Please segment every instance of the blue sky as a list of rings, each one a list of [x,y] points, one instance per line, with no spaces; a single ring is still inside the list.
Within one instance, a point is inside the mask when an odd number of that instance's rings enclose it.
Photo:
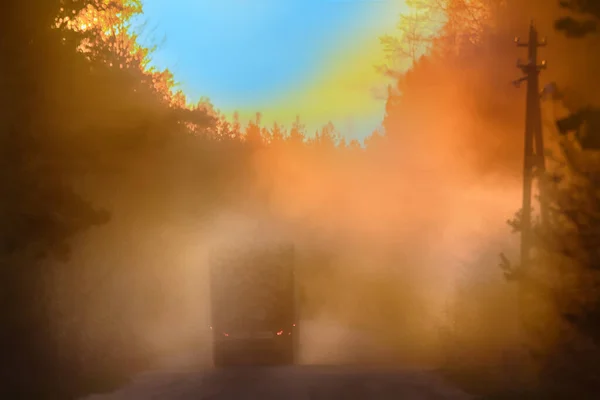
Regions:
[[[216,107],[229,115],[237,109],[246,120],[258,110],[265,115],[264,122],[269,125],[274,119],[288,126],[296,113],[306,121],[309,129],[314,129],[330,119],[349,137],[363,137],[375,128],[383,116],[384,101],[375,99],[371,90],[386,83],[372,71],[381,58],[378,37],[386,33],[393,33],[400,12],[404,9],[403,1],[391,0],[143,0],[145,26],[141,41],[159,46],[153,56],[153,63],[160,68],[169,68],[188,97],[194,101],[203,96],[209,97]],[[354,126],[354,132],[343,131],[350,121]],[[360,99],[360,89],[365,99]]]

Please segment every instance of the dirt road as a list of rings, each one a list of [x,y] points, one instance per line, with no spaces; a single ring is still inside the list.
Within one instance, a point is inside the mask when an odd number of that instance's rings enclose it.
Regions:
[[[210,349],[201,349],[200,354],[181,356],[167,360],[155,371],[141,374],[128,385],[110,394],[88,396],[84,400],[144,400],[155,399],[194,400],[251,399],[318,400],[390,399],[399,400],[464,400],[473,398],[443,381],[435,372],[414,368],[399,368],[366,366],[362,362],[375,354],[376,348],[364,336],[335,325],[304,323],[303,339],[310,344],[304,351],[302,365],[278,367],[243,367],[216,369],[212,367]]]
[[[397,370],[362,367],[327,366],[294,366],[290,367],[245,367],[196,371],[168,371],[143,374],[130,385],[111,394],[90,396],[85,400],[122,400],[171,399],[192,400],[209,399],[213,400],[230,399],[250,400],[285,399],[293,400],[366,399],[438,400],[447,399],[464,400],[472,398],[461,391],[452,388],[433,373],[420,371]]]

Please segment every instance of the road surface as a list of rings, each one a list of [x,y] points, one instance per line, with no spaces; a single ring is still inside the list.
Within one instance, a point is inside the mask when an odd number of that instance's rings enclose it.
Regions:
[[[465,400],[473,398],[444,381],[433,372],[416,369],[367,366],[360,363],[375,351],[362,337],[339,327],[319,325],[314,327],[304,324],[307,329],[302,337],[312,344],[301,357],[304,365],[272,367],[241,367],[217,369],[212,367],[210,352],[206,349],[201,351],[207,354],[189,355],[166,361],[158,370],[141,374],[128,385],[112,393],[88,396],[83,400],[149,400],[153,399],[168,400],[253,400],[283,399],[288,400],[352,400],[356,399],[395,400]]]
[[[385,370],[363,367],[327,366],[291,366],[289,367],[242,367],[201,371],[168,371],[143,374],[128,386],[110,394],[89,396],[85,400],[140,400],[161,399],[188,400],[220,400],[230,399],[253,400],[284,399],[288,400],[370,399],[434,400],[441,399],[465,400],[473,397],[449,386],[433,373],[420,371],[394,370]]]

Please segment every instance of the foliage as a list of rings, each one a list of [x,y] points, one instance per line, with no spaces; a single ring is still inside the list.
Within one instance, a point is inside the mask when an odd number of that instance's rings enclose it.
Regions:
[[[2,153],[0,178],[3,189],[0,213],[0,265],[2,277],[2,300],[0,307],[3,331],[0,343],[5,364],[13,367],[2,378],[2,397],[71,398],[89,390],[101,390],[114,383],[110,379],[122,379],[132,371],[123,371],[109,379],[108,373],[120,362],[85,346],[85,337],[77,332],[82,329],[82,315],[72,314],[68,326],[53,319],[52,278],[66,268],[72,240],[93,226],[105,224],[109,221],[109,211],[97,208],[83,198],[75,183],[86,177],[97,175],[114,176],[114,171],[123,171],[136,156],[168,138],[167,133],[183,132],[180,122],[187,121],[200,128],[212,123],[205,112],[175,104],[172,78],[168,73],[146,70],[148,52],[137,45],[126,24],[130,17],[141,10],[139,2],[45,0],[34,4],[30,1],[8,2],[2,13],[2,37],[11,37],[0,44],[2,85],[1,110]],[[96,20],[115,34],[103,35],[99,28],[82,29],[81,20]],[[68,340],[81,356],[64,359],[66,353],[60,350]],[[130,367],[141,368],[140,360],[136,360]],[[93,375],[99,380],[94,383],[89,380]],[[66,332],[61,336],[57,335],[57,330]],[[96,361],[83,363],[86,358]]]
[[[536,258],[529,277],[515,276],[523,285],[526,295],[525,320],[530,337],[529,349],[535,360],[545,393],[569,390],[581,396],[596,390],[597,359],[597,314],[598,304],[597,243],[598,183],[597,172],[598,158],[581,150],[596,148],[595,107],[589,107],[582,110],[572,110],[572,117],[578,119],[576,126],[564,131],[577,131],[576,137],[562,137],[562,157],[558,167],[548,179],[548,194],[554,207],[550,231],[543,231],[537,225]],[[436,7],[445,17],[445,21],[429,43],[428,55],[417,60],[406,73],[398,74],[392,61],[385,70],[396,79],[387,101],[384,123],[387,139],[406,145],[420,145],[420,137],[427,137],[427,142],[452,146],[452,142],[441,135],[448,129],[427,116],[435,115],[437,119],[457,121],[459,113],[468,110],[468,123],[454,125],[452,130],[470,138],[470,129],[477,131],[475,145],[480,154],[487,154],[486,165],[498,154],[504,169],[520,168],[522,160],[514,157],[516,147],[511,135],[520,137],[522,105],[515,103],[506,83],[513,79],[511,68],[515,60],[514,46],[510,41],[512,18],[506,18],[507,13],[517,14],[519,6],[514,2],[449,0],[436,2]],[[559,18],[555,27],[571,38],[594,34],[597,18],[596,1],[575,1],[560,3],[564,8],[576,12],[573,17]],[[471,344],[475,353],[480,352],[467,333],[469,321],[481,321],[465,315],[464,320],[450,327],[455,331],[445,332],[446,345],[453,350],[458,358],[465,358]],[[475,287],[456,296],[463,304],[453,307],[453,311],[464,313],[477,304],[484,313],[497,304],[483,304]],[[404,34],[403,30],[395,42],[386,37],[383,41],[391,55]],[[472,379],[485,380],[485,376],[474,373],[482,366],[472,364],[463,366],[473,371]],[[510,223],[514,232],[520,232],[519,213]],[[485,141],[489,133],[501,139],[494,143]],[[505,377],[496,377],[503,385],[507,384]],[[495,153],[486,150],[487,146],[496,147]],[[459,154],[464,158],[468,157],[462,147]],[[467,342],[460,345],[454,342],[461,339]],[[461,372],[454,362],[454,372]],[[450,119],[446,113],[448,109],[452,110]],[[458,101],[461,107],[452,107]]]
[[[0,183],[4,190],[0,212],[0,265],[3,280],[1,312],[3,328],[0,345],[6,360],[15,366],[6,378],[6,398],[70,398],[85,393],[110,389],[148,364],[139,333],[127,317],[135,312],[139,300],[148,308],[160,308],[160,267],[143,282],[136,262],[94,272],[91,286],[84,285],[85,262],[68,263],[74,241],[84,240],[94,226],[119,230],[128,218],[153,219],[161,229],[171,214],[183,226],[193,217],[203,222],[216,206],[268,204],[270,191],[284,178],[293,183],[290,204],[308,187],[347,185],[355,196],[365,190],[364,181],[383,176],[424,149],[433,151],[421,165],[429,167],[440,147],[451,147],[473,169],[494,174],[498,165],[521,165],[510,139],[521,128],[520,105],[515,105],[508,78],[497,70],[513,63],[513,47],[497,25],[505,1],[444,0],[410,3],[414,12],[401,18],[398,37],[388,36],[380,39],[390,62],[383,70],[395,79],[387,100],[383,132],[375,131],[362,145],[356,140],[347,143],[331,122],[311,135],[298,117],[289,129],[278,124],[263,127],[260,113],[243,128],[237,114],[228,119],[205,98],[192,105],[178,89],[172,73],[151,68],[151,50],[139,45],[131,20],[142,11],[140,0],[25,0],[4,5],[0,18],[0,35],[15,39],[0,41],[0,130],[1,134]],[[564,274],[559,287],[554,280],[537,292],[571,328],[568,334],[599,340],[596,284],[598,256],[594,251],[598,231],[597,159],[581,164],[581,150],[567,145],[561,178],[552,185],[554,229],[539,238],[538,246],[544,279],[549,272]],[[506,293],[491,284],[469,288],[460,294],[463,332],[452,331],[449,339],[462,346],[482,332],[490,337],[498,334],[491,325],[472,326],[474,319],[492,319],[498,302]],[[55,276],[69,276],[70,284],[61,295],[78,303],[97,301],[106,319],[101,336],[93,332],[84,306],[57,316]],[[557,21],[557,28],[573,38],[594,32],[597,13],[592,1],[574,1],[563,4],[566,8],[589,15],[590,19],[568,18]],[[373,291],[383,287],[372,307],[378,311],[399,298],[390,282],[373,281]],[[407,287],[398,303],[373,319],[381,325],[406,309],[413,296]],[[313,200],[330,206],[341,222],[348,218],[343,190],[331,189],[337,198]],[[558,335],[543,343],[548,368],[560,364],[547,353],[564,338]],[[342,174],[338,171],[352,165],[358,172],[367,161],[377,166],[372,174]],[[255,176],[253,165],[271,161],[268,178]],[[448,140],[448,124],[453,132],[461,132],[463,142]],[[384,337],[391,343],[401,341],[395,330]],[[116,277],[125,288],[112,288],[110,277]],[[321,255],[315,267],[329,264],[329,258]],[[297,174],[298,164],[309,172]],[[321,304],[311,304],[316,315]],[[393,153],[393,164],[384,157]],[[584,302],[575,293],[586,293]],[[410,64],[408,73],[398,72]],[[156,314],[143,317],[152,322]]]
[[[573,13],[578,14],[577,16],[568,16],[560,18],[555,21],[555,28],[559,31],[563,32],[567,37],[576,38],[581,38],[590,34],[595,33],[597,29],[598,19],[600,19],[600,3],[595,0],[566,0],[560,2],[561,7]]]
[[[125,302],[110,312],[102,329],[95,329],[83,304],[97,301],[106,304],[98,315],[106,315],[110,303],[124,294],[107,283],[113,279],[137,275],[134,265],[89,272],[86,259],[74,265],[70,257],[74,243],[85,239],[93,226],[119,226],[126,217],[110,218],[114,212],[123,212],[123,205],[134,202],[118,194],[126,186],[141,187],[140,180],[152,181],[145,203],[125,207],[126,212],[152,210],[153,218],[164,218],[169,199],[169,187],[179,190],[198,178],[198,189],[191,190],[183,205],[194,216],[217,200],[223,205],[236,199],[248,184],[251,155],[268,145],[293,149],[319,145],[327,152],[336,152],[339,138],[332,124],[325,126],[313,141],[306,140],[305,128],[298,118],[289,131],[277,124],[270,129],[261,126],[260,115],[243,130],[236,115],[229,121],[206,98],[191,106],[177,87],[171,72],[154,70],[150,65],[151,50],[140,46],[130,20],[142,11],[139,0],[48,0],[37,2],[27,0],[5,4],[0,19],[2,37],[12,37],[0,43],[0,73],[1,85],[0,130],[1,134],[0,181],[4,190],[0,205],[0,264],[2,279],[0,312],[3,328],[0,345],[6,365],[13,366],[2,382],[3,398],[72,398],[86,393],[109,390],[148,365],[147,354],[132,321],[127,321],[135,302]],[[153,296],[153,288],[161,283],[148,278],[146,284],[135,292],[140,296]],[[65,298],[81,305],[70,308],[57,303]],[[83,276],[100,277],[89,284]],[[86,199],[93,198],[98,206]]]
[[[598,391],[600,386],[597,376],[600,366],[597,362],[600,340],[599,310],[600,304],[598,256],[600,197],[598,192],[600,160],[597,155],[595,142],[600,135],[595,121],[597,112],[593,106],[580,110],[572,110],[569,116],[558,121],[560,156],[552,157],[553,167],[545,179],[544,194],[551,208],[550,219],[542,226],[538,220],[535,229],[535,256],[526,275],[520,274],[516,279],[529,302],[520,305],[524,308],[524,324],[531,340],[529,346],[531,354],[539,367],[540,391],[557,396],[571,396],[586,397]],[[595,2],[561,2],[561,6],[580,15],[560,18],[556,21],[555,28],[570,38],[581,38],[593,32],[599,15],[594,7]],[[510,222],[515,232],[521,232],[518,213],[515,219]],[[567,134],[574,131],[574,137]]]

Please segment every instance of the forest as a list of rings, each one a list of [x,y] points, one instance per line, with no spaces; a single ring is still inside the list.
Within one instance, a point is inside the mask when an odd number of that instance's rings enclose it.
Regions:
[[[131,20],[144,13],[141,0],[19,0],[0,5],[0,186],[0,303],[1,398],[67,399],[114,389],[154,363],[159,355],[199,345],[195,333],[205,320],[205,254],[212,240],[256,217],[283,220],[300,246],[303,295],[302,312],[307,318],[339,321],[370,332],[392,360],[438,368],[450,379],[474,394],[496,398],[586,398],[600,390],[600,155],[599,41],[600,2],[593,0],[533,1],[497,0],[408,0],[412,14],[399,17],[397,34],[379,38],[389,62],[377,68],[390,79],[382,127],[361,141],[345,139],[331,122],[315,132],[307,132],[301,114],[291,126],[262,124],[260,110],[248,125],[219,111],[206,97],[192,105],[170,71],[151,67],[152,49],[141,46]],[[540,52],[549,65],[540,78],[543,85],[555,81],[558,92],[542,103],[548,170],[545,178],[551,223],[536,230],[531,273],[517,278],[498,256],[501,252],[517,264],[522,183],[525,92],[510,85],[520,74],[514,63],[526,54],[514,45],[514,36],[526,37],[531,18],[549,43]],[[517,287],[525,280],[529,298],[525,312],[516,303]],[[520,342],[524,325],[526,344]]]

